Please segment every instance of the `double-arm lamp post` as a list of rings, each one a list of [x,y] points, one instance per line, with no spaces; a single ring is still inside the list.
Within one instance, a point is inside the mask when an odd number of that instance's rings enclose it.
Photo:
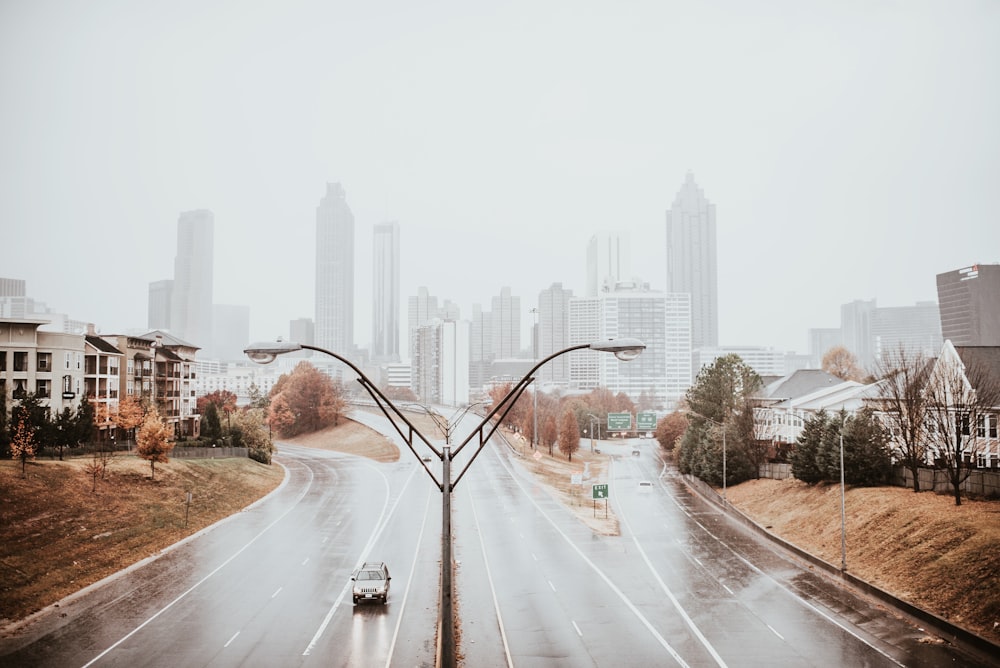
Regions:
[[[440,449],[430,442],[359,368],[349,360],[331,351],[311,345],[278,341],[251,344],[243,351],[252,361],[263,364],[273,361],[278,355],[303,350],[311,350],[329,355],[350,367],[358,377],[358,381],[373,399],[442,493],[442,528],[441,587],[439,613],[439,665],[445,668],[452,668],[455,664],[452,562],[451,493],[471,466],[523,392],[535,380],[534,375],[539,368],[556,357],[574,351],[586,349],[613,353],[619,360],[628,361],[636,358],[646,346],[640,341],[628,337],[572,346],[554,353],[538,362],[489,412],[453,452],[450,445],[450,434],[446,434],[446,443]],[[414,436],[423,442],[443,463],[440,480],[418,454],[414,445]],[[477,436],[478,444],[470,459],[452,481],[451,461]]]

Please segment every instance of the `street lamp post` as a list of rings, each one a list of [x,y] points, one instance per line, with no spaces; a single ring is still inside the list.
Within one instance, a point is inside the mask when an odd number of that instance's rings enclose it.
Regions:
[[[590,418],[591,444],[591,450],[593,453],[595,448],[594,439],[594,426],[596,422],[599,430],[600,418],[592,414],[588,413],[588,417]],[[599,438],[599,432],[598,434],[598,440]]]
[[[532,391],[533,399],[533,420],[532,443],[532,451],[537,450],[538,436],[538,385],[536,384]],[[539,332],[538,327],[539,311],[536,307],[529,310],[534,316],[533,349],[534,359],[537,360],[540,352]]]
[[[841,552],[842,554],[841,571],[847,571],[846,558],[846,510],[845,487],[844,453],[843,432],[843,425],[841,425],[840,436],[840,476],[841,498]]]
[[[271,362],[279,355],[306,349],[326,354],[349,366],[358,377],[358,381],[369,394],[442,493],[442,528],[441,589],[439,611],[439,623],[438,664],[444,668],[452,668],[456,665],[452,573],[451,493],[471,466],[525,390],[534,380],[534,374],[542,366],[556,357],[574,351],[587,349],[613,353],[619,360],[628,361],[636,358],[646,346],[636,339],[622,338],[572,346],[556,352],[536,363],[522,379],[499,400],[468,436],[452,452],[449,437],[441,450],[434,446],[354,363],[344,357],[328,350],[311,345],[277,341],[251,344],[243,351],[252,361],[263,364]],[[415,436],[427,446],[442,462],[442,473],[439,481],[413,446]],[[451,461],[478,435],[478,444],[470,459],[452,481]]]

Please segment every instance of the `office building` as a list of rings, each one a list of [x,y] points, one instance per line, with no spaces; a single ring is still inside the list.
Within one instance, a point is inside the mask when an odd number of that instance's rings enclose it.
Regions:
[[[631,279],[631,261],[629,237],[626,232],[603,231],[594,234],[588,242],[587,251],[587,273],[586,296],[595,297],[602,293],[613,289],[616,284]]]
[[[398,362],[400,358],[400,255],[399,224],[394,221],[375,225],[373,232],[373,265],[371,359],[376,362]]]
[[[149,329],[171,330],[171,309],[173,286],[173,280],[166,279],[149,283],[148,292],[147,317],[147,325]]]
[[[342,355],[354,356],[354,216],[346,201],[346,194],[340,183],[327,183],[326,192],[316,209],[316,232],[315,337],[317,346]]]
[[[214,304],[213,335],[211,356],[216,359],[226,361],[242,361],[245,357],[243,351],[250,341],[250,307],[245,305],[232,305]]]
[[[492,353],[494,359],[507,359],[519,357],[521,352],[521,316],[520,297],[512,296],[509,287],[503,287],[499,295],[492,298],[491,318],[492,332]]]
[[[540,292],[538,297],[536,339],[534,358],[539,361],[569,346],[569,304],[573,294],[572,290],[564,289],[562,283],[553,283],[550,287]],[[563,354],[544,365],[538,372],[538,378],[541,383],[567,384],[569,380],[569,357]]]
[[[950,341],[955,346],[1000,346],[1000,264],[979,264],[936,275],[942,338]]]
[[[459,406],[469,403],[469,323],[464,321],[446,321],[434,319],[421,325],[414,331],[411,355],[411,388],[423,403]]]
[[[718,287],[717,270],[716,215],[715,205],[707,200],[700,187],[696,185],[692,173],[688,172],[684,183],[676,196],[672,206],[666,213],[666,243],[667,293],[687,293],[691,295],[692,324],[692,344],[695,349],[703,347],[718,347]]]
[[[214,215],[211,211],[203,209],[183,212],[179,216],[177,230],[177,245],[174,266],[174,275],[171,301],[170,330],[171,334],[199,348],[210,348],[212,340],[213,290]]]

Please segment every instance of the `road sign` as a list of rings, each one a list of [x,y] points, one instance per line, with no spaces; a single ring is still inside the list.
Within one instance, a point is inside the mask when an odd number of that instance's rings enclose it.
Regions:
[[[608,484],[594,484],[592,487],[592,499],[608,499]]]
[[[627,431],[631,429],[631,424],[632,418],[631,413],[625,412],[627,413],[608,413],[608,420],[607,425],[609,431]]]
[[[656,426],[656,414],[651,412],[639,412],[636,417],[637,429],[641,431],[648,431],[655,430]]]

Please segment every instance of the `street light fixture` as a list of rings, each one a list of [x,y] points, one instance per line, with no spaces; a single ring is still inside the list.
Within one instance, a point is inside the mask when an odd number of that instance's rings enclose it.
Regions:
[[[620,361],[632,361],[646,348],[638,339],[622,338],[575,345],[556,352],[538,362],[488,413],[453,452],[448,437],[443,448],[436,448],[355,364],[341,355],[316,346],[283,341],[255,343],[248,346],[244,352],[252,361],[263,364],[274,361],[278,355],[304,350],[311,350],[329,355],[350,367],[358,377],[358,381],[369,394],[442,493],[442,535],[441,588],[439,616],[439,665],[445,668],[453,668],[456,664],[452,575],[451,493],[468,470],[525,390],[534,380],[534,374],[542,366],[556,357],[571,352],[585,349],[613,353]],[[440,481],[423,460],[414,447],[414,435],[423,443],[443,462]],[[478,446],[456,478],[452,481],[451,462],[477,435],[479,440]]]

